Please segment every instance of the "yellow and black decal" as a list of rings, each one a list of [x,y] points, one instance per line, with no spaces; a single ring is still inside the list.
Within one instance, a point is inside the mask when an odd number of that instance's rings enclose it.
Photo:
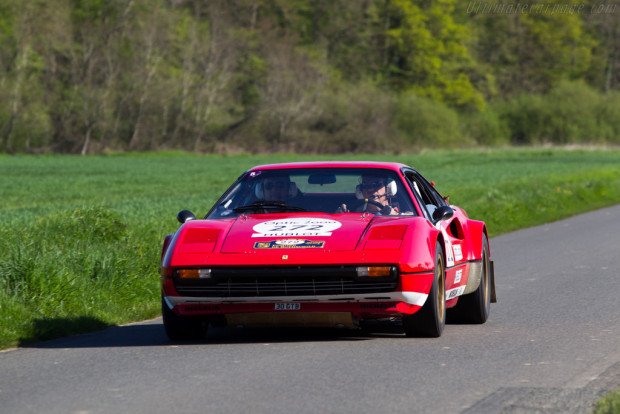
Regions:
[[[253,247],[256,249],[289,249],[312,248],[323,248],[325,244],[325,241],[315,241],[303,239],[279,239],[281,240],[276,240],[261,242],[255,242]]]

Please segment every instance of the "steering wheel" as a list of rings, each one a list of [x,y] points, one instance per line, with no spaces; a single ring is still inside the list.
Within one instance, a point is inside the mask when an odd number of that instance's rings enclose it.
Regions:
[[[373,200],[367,199],[365,203],[373,205],[377,207],[381,210],[385,207],[387,207],[378,202]]]
[[[365,200],[366,204],[366,205],[371,204],[379,208],[379,211],[380,215],[390,215],[390,214],[392,210],[390,206],[388,205],[384,205],[376,201],[368,199]]]

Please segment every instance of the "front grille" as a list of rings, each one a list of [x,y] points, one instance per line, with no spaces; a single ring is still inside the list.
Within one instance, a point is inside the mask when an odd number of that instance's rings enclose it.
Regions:
[[[185,280],[175,279],[175,286],[179,294],[186,296],[201,297],[243,297],[328,295],[380,293],[394,291],[397,286],[397,272],[395,267],[390,277],[374,278],[358,278],[355,267],[336,267],[332,268],[318,267],[297,267],[295,268],[232,268],[212,269],[212,276],[210,280]]]

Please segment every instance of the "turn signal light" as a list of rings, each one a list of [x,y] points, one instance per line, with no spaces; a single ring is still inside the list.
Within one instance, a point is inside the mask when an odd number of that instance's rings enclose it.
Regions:
[[[358,266],[357,269],[357,277],[387,277],[391,276],[391,266]]]
[[[177,272],[178,277],[182,279],[207,279],[211,277],[211,269],[208,268],[204,269],[178,269]]]

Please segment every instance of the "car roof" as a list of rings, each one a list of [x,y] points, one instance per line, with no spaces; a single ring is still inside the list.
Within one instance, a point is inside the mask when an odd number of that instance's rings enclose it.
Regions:
[[[401,163],[369,161],[316,161],[312,162],[294,162],[288,163],[268,164],[256,166],[247,171],[265,170],[270,169],[276,170],[279,169],[291,169],[314,168],[375,168],[388,169],[398,171],[403,167],[410,168],[406,165]]]

